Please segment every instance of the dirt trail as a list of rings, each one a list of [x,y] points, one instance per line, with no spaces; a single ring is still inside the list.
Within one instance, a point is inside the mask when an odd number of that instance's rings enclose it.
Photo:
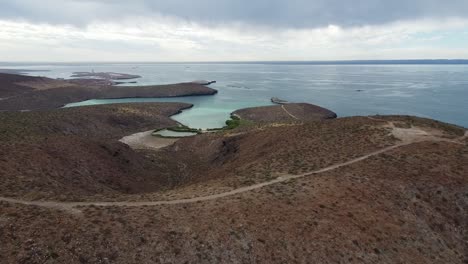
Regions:
[[[287,110],[284,104],[282,105],[281,106],[281,107],[288,115],[294,119],[299,120],[300,120],[300,119],[291,113]]]
[[[82,213],[82,211],[78,209],[74,208],[74,207],[67,203],[58,202],[50,201],[29,201],[14,199],[10,198],[0,197],[0,202],[5,202],[17,204],[29,205],[42,207],[60,210],[66,211],[73,214],[78,214]]]
[[[106,207],[115,206],[134,207],[147,206],[170,205],[193,203],[212,200],[226,197],[262,188],[271,185],[307,176],[321,173],[337,169],[338,168],[362,161],[369,158],[411,143],[402,143],[382,149],[349,161],[331,166],[318,170],[297,175],[293,175],[287,174],[270,181],[236,189],[228,192],[200,197],[191,198],[166,201],[155,201],[133,202],[64,202],[42,201],[27,201],[9,198],[0,197],[0,201],[12,203],[37,206],[68,211],[72,213],[78,213],[81,211],[75,207],[84,206],[102,206]]]
[[[240,194],[258,189],[275,184],[330,171],[359,162],[392,150],[418,142],[426,141],[447,142],[456,144],[467,145],[457,140],[465,138],[468,134],[468,132],[461,138],[454,140],[443,138],[417,127],[405,128],[398,128],[391,122],[383,120],[377,120],[387,122],[386,126],[392,128],[392,134],[402,141],[399,143],[351,160],[314,171],[296,175],[288,174],[283,175],[273,180],[249,186],[243,187],[227,192],[205,196],[192,198],[164,201],[121,202],[64,202],[42,201],[28,201],[16,199],[0,197],[0,201],[26,205],[31,205],[55,209],[64,210],[74,214],[80,213],[79,206],[91,206],[108,207],[112,206],[125,207],[156,206],[165,205],[174,205],[200,202],[218,199]]]

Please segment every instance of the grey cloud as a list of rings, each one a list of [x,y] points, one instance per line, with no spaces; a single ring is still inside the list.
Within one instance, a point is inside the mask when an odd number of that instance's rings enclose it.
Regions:
[[[147,1],[146,5],[153,10],[206,22],[232,22],[237,21],[277,26],[311,27],[331,24],[335,24],[347,26],[351,25],[378,24],[398,20],[425,17],[465,16],[468,11],[468,0],[449,0],[443,2],[439,0],[312,0],[200,0],[196,1],[172,0],[170,1]]]
[[[468,0],[448,0],[444,1],[436,0],[341,0],[168,0],[136,0],[132,1],[114,0],[44,0],[40,1],[32,0],[1,0],[0,9],[0,18],[13,19],[21,18],[32,21],[67,24],[84,25],[90,21],[98,19],[116,21],[126,16],[137,16],[150,17],[157,14],[172,16],[187,20],[208,24],[228,23],[237,22],[276,27],[314,27],[332,24],[344,26],[380,24],[399,20],[425,18],[464,17],[468,12]]]
[[[144,9],[140,8],[144,2],[140,4],[130,4],[119,0],[115,1],[75,0],[43,0],[39,1],[35,0],[0,0],[0,18],[7,19],[22,19],[34,22],[41,22],[55,24],[85,25],[91,21],[98,19],[109,20],[117,20],[130,14],[137,15],[146,13]]]

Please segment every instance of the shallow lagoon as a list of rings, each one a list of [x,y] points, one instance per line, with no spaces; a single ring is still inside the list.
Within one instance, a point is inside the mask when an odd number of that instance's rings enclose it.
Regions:
[[[468,65],[325,65],[287,64],[193,64],[92,64],[6,65],[1,68],[46,69],[51,71],[32,74],[52,77],[67,78],[75,71],[111,71],[141,75],[137,85],[162,84],[192,81],[202,79],[218,81],[212,87],[220,92],[214,96],[191,97],[166,99],[132,99],[110,100],[93,100],[71,105],[73,106],[106,103],[127,102],[185,102],[194,104],[194,108],[174,117],[179,122],[195,128],[211,128],[223,126],[232,111],[240,108],[270,104],[270,97],[277,97],[294,102],[308,102],[331,109],[341,116],[385,114],[406,114],[432,118],[468,127]]]
[[[91,100],[67,105],[67,107],[73,107],[91,105],[118,103],[141,102],[186,102],[194,105],[193,108],[185,110],[182,113],[171,117],[175,120],[189,127],[205,129],[210,128],[219,128],[225,126],[225,121],[229,119],[230,113],[238,109],[248,107],[260,105],[266,105],[270,104],[269,100],[260,100],[257,102],[237,102],[218,98],[216,96],[198,96],[190,97],[168,98],[141,98],[117,99],[95,100]]]

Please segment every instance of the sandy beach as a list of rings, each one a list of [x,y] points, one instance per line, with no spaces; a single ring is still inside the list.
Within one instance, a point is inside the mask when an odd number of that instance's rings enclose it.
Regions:
[[[152,136],[153,130],[149,130],[151,131],[142,132],[130,135],[122,138],[119,141],[129,146],[133,149],[138,150],[145,150],[143,149],[155,150],[163,148],[173,144],[179,139],[175,138],[164,138]]]

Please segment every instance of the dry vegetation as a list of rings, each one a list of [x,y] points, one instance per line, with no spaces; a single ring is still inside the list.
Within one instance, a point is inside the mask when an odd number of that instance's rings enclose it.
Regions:
[[[157,151],[135,151],[117,141],[124,135],[177,125],[168,117],[191,105],[173,103],[155,104],[123,104],[23,113],[1,112],[0,120],[0,197],[14,197],[26,201],[42,199],[48,201],[97,201],[95,205],[78,207],[81,213],[0,201],[0,262],[9,263],[468,263],[468,148],[465,129],[431,120],[405,116],[355,117],[313,122],[256,124],[180,140],[170,147]],[[305,174],[300,178],[280,182],[245,192],[203,202],[152,206],[99,206],[101,201],[155,201],[195,197],[222,192],[275,179],[285,174]],[[434,133],[440,141],[428,136],[426,141],[416,141],[343,167],[317,174],[307,173],[329,166],[345,162],[402,142],[391,133],[390,120],[395,128],[416,128]],[[291,112],[299,116],[301,110],[290,108]]]
[[[171,183],[167,173],[173,169],[171,165],[156,163],[156,160],[134,152],[128,147],[116,141],[123,136],[144,130],[164,128],[178,124],[168,117],[191,105],[186,104],[172,103],[151,103],[149,104],[122,104],[64,109],[40,112],[30,112],[20,113],[8,112],[0,113],[0,145],[2,150],[0,154],[0,191],[3,196],[25,196],[31,199],[45,198],[70,199],[80,199],[84,196],[147,191],[159,189]]]
[[[214,179],[221,177],[227,186],[237,186],[265,181],[286,173],[295,174],[312,171],[361,156],[389,145],[395,141],[389,136],[387,129],[369,125],[373,122],[365,118],[353,118],[322,122],[313,122],[299,125],[252,129],[252,131],[231,135],[230,133],[198,136],[194,139],[184,139],[179,141],[167,151],[164,155],[177,155],[177,158],[186,162],[190,171],[195,172],[191,167],[190,157],[197,157],[193,160],[193,164],[211,164],[211,169],[208,173],[205,169],[198,174],[192,173],[192,181],[202,181]]]
[[[2,241],[9,241],[0,248],[0,255],[6,262],[31,263],[188,263],[308,263],[312,262],[349,263],[461,263],[468,261],[466,228],[468,204],[468,189],[467,146],[422,142],[334,171],[264,188],[260,190],[218,200],[188,205],[129,208],[111,207],[107,208],[85,207],[82,215],[72,215],[59,211],[1,203],[0,234]]]

